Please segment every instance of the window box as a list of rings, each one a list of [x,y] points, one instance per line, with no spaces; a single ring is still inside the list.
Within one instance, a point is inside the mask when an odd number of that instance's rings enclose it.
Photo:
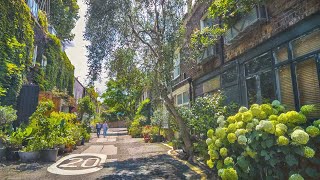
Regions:
[[[255,7],[249,12],[242,17],[229,29],[227,31],[225,34],[225,44],[230,44],[238,40],[243,36],[244,36],[248,29],[253,26],[259,23],[263,22],[267,20],[267,10],[265,6],[263,5],[259,5]]]

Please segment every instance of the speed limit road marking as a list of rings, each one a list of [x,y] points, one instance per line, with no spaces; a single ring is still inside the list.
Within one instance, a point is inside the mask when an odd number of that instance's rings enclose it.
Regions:
[[[60,160],[53,164],[49,167],[47,169],[50,173],[62,175],[78,175],[92,173],[98,171],[102,169],[102,164],[105,163],[107,156],[103,154],[86,153],[84,154],[72,154],[68,156],[61,158]]]

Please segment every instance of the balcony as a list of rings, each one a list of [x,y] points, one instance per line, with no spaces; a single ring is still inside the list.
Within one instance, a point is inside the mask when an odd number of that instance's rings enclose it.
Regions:
[[[230,29],[229,28],[225,34],[225,44],[229,45],[230,44],[238,40],[246,34],[250,28],[259,23],[264,22],[267,20],[267,11],[265,6],[261,5],[254,7],[250,12],[246,14],[237,21],[235,25],[233,25]]]
[[[27,0],[27,4],[29,7],[32,15],[37,21],[38,19],[38,17],[39,7],[35,0]]]

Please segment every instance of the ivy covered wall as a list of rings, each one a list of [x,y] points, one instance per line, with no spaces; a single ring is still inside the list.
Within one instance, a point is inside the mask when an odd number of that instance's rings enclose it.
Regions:
[[[31,15],[28,7],[23,0],[0,0],[0,87],[5,91],[0,98],[0,103],[3,105],[15,105],[16,100],[26,76],[26,68],[30,65],[32,57],[34,38],[34,33],[33,28],[35,23]]]
[[[44,75],[43,79],[37,82],[40,86],[40,89],[48,91],[48,90],[52,90],[53,87],[56,87],[61,90],[65,90],[66,89],[71,96],[73,91],[74,75],[74,67],[71,63],[65,52],[61,50],[62,48],[60,40],[55,36],[48,34],[47,37],[47,42],[45,45],[44,51],[44,55],[47,59],[47,66],[43,69],[41,74]]]
[[[15,105],[21,88],[23,84],[34,83],[39,85],[41,90],[50,91],[55,86],[61,90],[67,90],[70,95],[72,95],[74,78],[74,67],[71,63],[65,52],[63,52],[60,40],[55,36],[48,33],[46,17],[45,13],[40,11],[39,16],[38,24],[31,15],[30,10],[24,0],[0,0],[0,105]],[[31,65],[32,61],[33,52],[35,45],[39,46],[38,49],[37,65],[34,67]],[[47,58],[47,67],[40,67],[43,55]],[[44,40],[40,40],[35,41],[35,37],[39,36],[39,30],[45,35]]]

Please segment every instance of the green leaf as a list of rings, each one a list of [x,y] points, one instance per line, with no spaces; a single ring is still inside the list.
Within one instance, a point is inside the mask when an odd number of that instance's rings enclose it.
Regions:
[[[316,169],[308,167],[308,168],[305,169],[306,174],[311,177],[314,178],[319,178],[320,177],[320,173],[318,173]]]
[[[260,154],[261,156],[265,156],[269,153],[267,151],[263,150],[262,150]]]
[[[298,161],[296,157],[293,155],[290,154],[285,156],[286,162],[289,166],[291,166],[298,165]]]
[[[266,142],[266,146],[269,148],[273,146],[273,139],[267,139]]]

